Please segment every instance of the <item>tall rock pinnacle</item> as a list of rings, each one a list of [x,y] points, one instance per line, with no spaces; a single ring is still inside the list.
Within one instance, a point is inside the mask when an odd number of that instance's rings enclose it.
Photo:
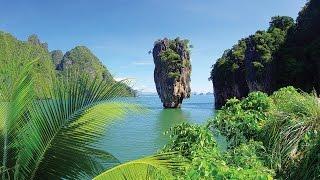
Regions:
[[[156,86],[157,92],[163,104],[164,108],[180,108],[182,103],[183,99],[190,97],[191,88],[190,87],[190,82],[191,66],[190,59],[189,40],[181,40],[178,38],[172,40],[165,38],[163,40],[159,40],[155,42],[153,50],[153,57],[155,66],[154,75],[154,79]]]

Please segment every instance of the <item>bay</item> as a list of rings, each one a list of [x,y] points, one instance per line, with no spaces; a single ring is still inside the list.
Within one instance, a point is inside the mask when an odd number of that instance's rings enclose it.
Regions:
[[[132,103],[136,103],[148,109],[147,113],[140,115],[131,114],[120,120],[115,122],[108,127],[105,137],[102,141],[103,146],[102,149],[112,154],[122,162],[132,160],[155,153],[165,145],[168,141],[169,137],[163,133],[176,125],[186,122],[200,124],[206,123],[209,118],[213,116],[215,112],[214,107],[214,100],[213,95],[195,95],[188,99],[184,100],[181,109],[163,109],[162,104],[159,98],[156,94],[145,94],[135,98],[129,98],[128,101]]]

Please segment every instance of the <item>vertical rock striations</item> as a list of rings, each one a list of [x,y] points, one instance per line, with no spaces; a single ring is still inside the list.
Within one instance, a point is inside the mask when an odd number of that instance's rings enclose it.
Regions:
[[[154,75],[154,79],[156,86],[157,92],[165,108],[179,108],[181,105],[184,98],[189,98],[191,90],[190,86],[190,82],[191,66],[190,59],[189,40],[181,40],[178,38],[172,40],[165,38],[166,39],[156,41],[154,45],[153,52],[153,57],[155,66]]]
[[[213,84],[215,99],[215,105],[217,109],[224,105],[227,100],[233,97],[240,98],[247,96],[251,91],[261,91],[269,93],[274,90],[273,78],[274,76],[273,72],[275,60],[275,56],[278,51],[285,43],[287,31],[294,25],[294,21],[292,18],[284,16],[283,17],[277,16],[278,17],[273,17],[270,23],[270,28],[266,31],[257,31],[255,34],[241,40],[230,49],[225,51],[222,57],[217,60],[212,69],[210,79],[212,80]]]
[[[248,95],[249,92],[256,91],[261,91],[270,93],[282,87],[289,86],[293,86],[307,92],[316,91],[319,95],[320,91],[320,37],[320,0],[309,0],[306,5],[299,14],[295,23],[292,18],[284,16],[277,16],[272,18],[269,29],[265,31],[258,31],[253,35],[241,40],[229,50],[224,53],[222,57],[217,60],[213,67],[210,78],[213,83],[216,108],[220,108],[225,103],[227,99],[234,97],[241,98]]]

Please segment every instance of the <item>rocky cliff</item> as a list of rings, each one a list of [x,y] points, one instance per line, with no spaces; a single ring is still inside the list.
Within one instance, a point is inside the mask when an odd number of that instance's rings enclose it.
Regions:
[[[154,45],[153,52],[153,57],[155,66],[154,73],[154,79],[156,86],[157,92],[165,108],[179,108],[185,98],[189,98],[191,90],[190,85],[190,79],[191,69],[189,44],[188,40],[181,40],[178,38],[172,40],[165,38],[166,39],[156,41]]]
[[[306,91],[310,91],[314,89],[320,93],[320,67],[320,26],[318,22],[320,21],[320,1],[316,0],[310,0],[300,13],[296,23],[292,18],[284,16],[277,16],[272,18],[269,29],[265,31],[257,31],[255,34],[241,40],[235,45],[224,53],[216,62],[212,67],[211,75],[210,79],[212,80],[213,84],[216,108],[220,108],[228,99],[233,97],[240,98],[247,96],[251,91],[261,91],[270,93],[282,87],[291,85]]]

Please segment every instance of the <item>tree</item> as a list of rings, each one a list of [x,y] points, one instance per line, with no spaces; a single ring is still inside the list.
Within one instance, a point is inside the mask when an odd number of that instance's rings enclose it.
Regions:
[[[294,20],[293,18],[286,16],[275,16],[271,18],[270,26],[269,29],[277,28],[283,30],[281,31],[285,31],[287,30],[295,25]]]

